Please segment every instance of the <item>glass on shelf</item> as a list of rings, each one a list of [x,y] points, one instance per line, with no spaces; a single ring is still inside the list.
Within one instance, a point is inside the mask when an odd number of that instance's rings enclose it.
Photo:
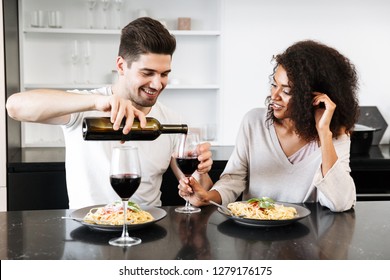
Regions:
[[[108,11],[110,7],[110,0],[101,0],[102,5],[103,9],[103,15],[102,20],[103,18],[103,29],[108,29]]]
[[[114,0],[114,4],[116,12],[116,29],[121,29],[121,9],[123,4],[123,0]]]
[[[31,15],[30,22],[31,27],[36,27],[41,28],[45,27],[45,18],[44,11],[40,10],[34,10],[36,11],[32,11],[30,15],[30,17]]]
[[[91,51],[90,46],[90,42],[89,40],[84,43],[84,51],[83,55],[84,59],[84,80],[86,84],[89,84],[90,82],[90,61]]]
[[[72,42],[71,53],[71,71],[72,81],[75,85],[77,83],[78,71],[77,72],[78,68],[77,65],[79,61],[80,57],[79,56],[79,44],[77,40],[75,40]]]
[[[94,23],[94,10],[96,6],[97,2],[97,0],[87,0],[88,10],[88,28],[92,29],[95,28]]]
[[[59,11],[48,11],[48,27],[51,28],[60,28],[62,27],[61,22],[61,12]]]

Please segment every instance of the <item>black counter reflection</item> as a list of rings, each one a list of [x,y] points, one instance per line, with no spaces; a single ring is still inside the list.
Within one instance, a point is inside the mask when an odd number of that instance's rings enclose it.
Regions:
[[[334,213],[323,207],[317,204],[304,205],[312,211],[311,215],[304,219],[290,225],[277,227],[262,228],[239,225],[230,220],[220,223],[217,228],[219,232],[223,234],[234,238],[235,250],[236,256],[229,256],[239,259],[348,259],[348,249],[352,239],[355,227],[355,214],[354,210],[341,213]]]
[[[71,232],[70,235],[73,241],[79,241],[91,244],[100,245],[105,245],[110,246],[108,243],[110,239],[120,236],[121,232],[111,231],[100,231],[92,230],[85,226],[80,226]],[[158,225],[154,224],[147,227],[137,230],[131,231],[132,236],[141,238],[142,243],[146,243],[164,238],[167,233],[166,229]]]
[[[270,227],[260,227],[238,226],[233,220],[227,220],[219,225],[218,224],[218,229],[221,233],[237,238],[243,238],[248,241],[254,242],[255,241],[264,241],[262,242],[288,240],[299,238],[307,235],[310,231],[308,227],[299,222],[284,226]]]
[[[207,230],[208,222],[210,215],[214,212],[214,208],[210,207],[204,207],[201,214],[180,214],[176,215],[176,219],[178,224],[178,233],[182,246],[176,255],[175,259],[187,260],[194,259],[200,260],[211,259],[210,247],[210,243],[207,234]]]
[[[131,235],[137,237],[141,238],[142,242],[140,245],[129,247],[119,247],[109,245],[108,241],[112,238],[122,235],[120,231],[104,231],[94,230],[86,226],[80,226],[77,222],[71,221],[67,221],[67,225],[69,225],[67,240],[64,240],[64,252],[61,258],[64,259],[112,259],[116,260],[123,259],[136,259],[143,258],[144,250],[151,251],[155,243],[165,238],[167,234],[167,230],[160,225],[154,224],[131,231]]]

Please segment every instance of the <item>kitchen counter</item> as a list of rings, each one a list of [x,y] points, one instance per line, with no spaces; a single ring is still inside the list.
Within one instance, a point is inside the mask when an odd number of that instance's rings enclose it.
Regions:
[[[390,260],[390,244],[388,240],[390,233],[390,218],[385,214],[390,208],[390,201],[359,201],[353,210],[341,213],[333,213],[317,204],[305,204],[312,211],[309,216],[295,223],[286,226],[266,228],[239,225],[218,212],[214,206],[203,207],[200,213],[189,215],[176,213],[173,206],[162,207],[167,213],[166,217],[156,223],[140,229],[130,231],[130,235],[142,238],[142,244],[125,249],[108,245],[108,240],[121,234],[121,232],[105,232],[93,230],[73,220],[62,220],[61,216],[69,216],[73,210],[49,210],[0,212],[0,259],[28,260],[33,259],[42,259],[46,260],[57,259],[137,259],[141,260],[152,259],[162,260],[189,259],[208,259],[212,260],[225,259],[235,260],[264,259],[274,260],[278,259],[374,260]]]
[[[22,148],[13,153],[9,161],[8,166],[9,170],[21,168],[26,164],[39,166],[43,163],[48,164],[52,164],[52,166],[64,166],[65,156],[65,148],[61,147],[34,147],[32,148]],[[351,155],[351,167],[356,170],[378,169],[390,169],[390,145],[378,145],[376,146],[371,146],[369,154],[365,155]],[[229,158],[234,147],[232,146],[212,146],[211,149],[214,161],[227,161]]]
[[[65,174],[65,148],[23,148],[18,150],[11,156],[8,165],[8,210],[14,210],[64,209],[62,208],[68,208],[68,203]],[[350,162],[351,170],[351,174],[355,181],[357,192],[358,200],[390,200],[390,145],[380,145],[371,147],[368,155],[353,155]],[[164,176],[161,188],[163,205],[178,205],[183,203],[183,200],[178,196],[176,191],[173,193],[172,185],[176,185],[178,182],[169,168]],[[233,149],[233,146],[213,146],[212,149],[214,163],[210,175],[214,181],[218,180],[219,176],[222,172]]]

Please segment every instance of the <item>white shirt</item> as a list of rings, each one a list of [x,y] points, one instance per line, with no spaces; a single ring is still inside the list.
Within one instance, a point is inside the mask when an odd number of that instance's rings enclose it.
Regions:
[[[264,108],[251,110],[245,115],[238,133],[235,148],[219,181],[212,187],[220,193],[224,204],[235,201],[242,192],[244,200],[256,197],[269,197],[282,202],[298,203],[316,201],[334,211],[344,211],[350,209],[356,202],[356,191],[354,182],[350,174],[349,158],[350,154],[350,137],[344,134],[333,141],[338,157],[337,161],[323,178],[321,170],[322,155],[320,149],[316,149],[294,164],[290,162],[280,146],[273,124],[268,128],[265,123],[266,112]]]
[[[108,116],[109,113],[94,111],[88,111],[86,112],[76,113],[72,114],[70,122],[66,125],[62,126],[64,134],[66,149],[66,173],[67,187],[69,199],[69,207],[72,209],[101,204],[111,203],[120,199],[110,185],[109,175],[111,154],[112,147],[116,145],[122,145],[117,141],[84,141],[82,134],[82,122],[84,117],[97,116]],[[141,166],[142,177],[140,186],[130,200],[144,205],[161,206],[161,198],[160,188],[162,180],[162,176],[170,164],[171,156],[174,150],[174,145],[177,135],[175,134],[163,134],[153,141],[128,141],[123,145],[130,145],[138,147]],[[182,121],[178,114],[170,110],[158,101],[152,108],[148,116],[156,118],[163,124],[180,124]],[[81,91],[78,93],[87,94],[95,94],[112,95],[110,86],[90,91]],[[175,188],[178,186],[171,186]]]

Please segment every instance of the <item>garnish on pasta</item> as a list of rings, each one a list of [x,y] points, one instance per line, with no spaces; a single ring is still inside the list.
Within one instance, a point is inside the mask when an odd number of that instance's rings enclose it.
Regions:
[[[124,221],[123,213],[124,215],[123,206],[123,202],[119,201],[109,204],[108,204],[103,207],[94,208],[90,209],[89,213],[84,217],[83,221],[87,223],[103,225],[123,225]],[[127,209],[127,223],[132,224],[140,224],[148,222],[154,220],[154,217],[148,212],[141,209],[139,205],[133,202],[129,201]]]
[[[235,215],[250,219],[269,220],[281,220],[292,219],[298,216],[296,209],[293,207],[288,207],[281,204],[275,203],[273,199],[266,197],[261,198],[252,198],[245,202],[235,202],[231,203],[227,206],[232,212]]]

